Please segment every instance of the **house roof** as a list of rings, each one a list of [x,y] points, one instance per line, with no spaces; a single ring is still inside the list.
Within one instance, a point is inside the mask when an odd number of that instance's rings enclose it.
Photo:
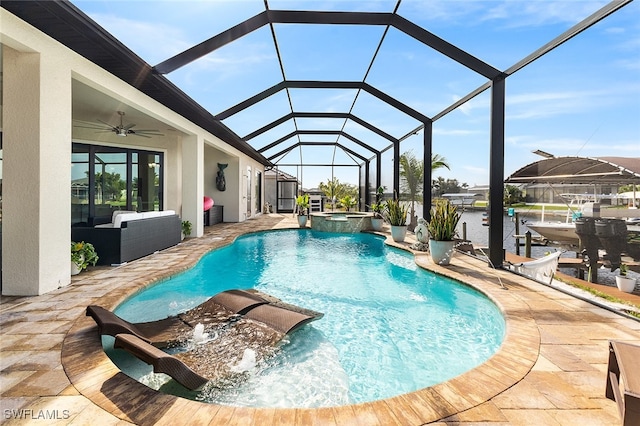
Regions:
[[[0,5],[9,11],[76,52],[149,96],[168,108],[181,115],[247,155],[265,165],[271,164],[266,158],[231,130],[164,76],[154,71],[152,67],[122,43],[96,23],[71,3],[67,1],[34,0],[30,1],[7,1],[3,0]]]

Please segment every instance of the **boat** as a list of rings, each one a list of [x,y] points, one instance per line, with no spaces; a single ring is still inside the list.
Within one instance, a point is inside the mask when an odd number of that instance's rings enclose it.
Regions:
[[[574,221],[578,218],[583,216],[583,211],[576,214],[571,215],[571,219],[564,222],[558,221],[554,222],[548,221],[541,221],[525,222],[527,228],[537,233],[549,241],[556,242],[565,245],[569,245],[578,247],[580,244],[580,239],[576,229],[576,225]],[[618,219],[626,225],[627,232],[635,236],[640,233],[640,218],[631,216],[640,213],[639,209],[604,209],[597,217],[601,218]],[[591,208],[592,204],[586,204],[586,208]],[[590,213],[584,216],[591,216]]]
[[[637,202],[640,198],[636,189],[631,190],[631,194],[604,194],[603,188],[619,188],[623,185],[637,185],[640,178],[640,158],[622,157],[557,157],[551,154],[543,153],[545,159],[528,164],[506,178],[505,183],[524,185],[548,185],[551,189],[555,185],[561,185],[567,188],[576,188],[593,185],[593,195],[578,194],[582,197],[593,197],[589,200],[582,200],[582,207],[574,212],[569,207],[565,222],[544,222],[544,209],[541,221],[525,222],[527,227],[550,240],[579,247],[586,265],[597,267],[590,269],[592,279],[597,282],[598,263],[609,266],[612,272],[622,264],[624,255],[636,261],[640,260],[640,226],[635,224],[640,215]],[[620,208],[620,199],[624,200],[623,205],[627,208]],[[578,198],[572,204],[581,204]],[[600,204],[603,199],[612,200]]]
[[[527,221],[525,224],[529,230],[534,231],[547,240],[552,242],[556,242],[564,245],[579,246],[580,242],[578,234],[576,232],[574,220],[578,217],[582,216],[582,210],[583,206],[588,206],[592,209],[594,199],[593,196],[586,194],[572,194],[566,193],[559,196],[568,201],[565,221],[545,221],[545,208],[543,204],[541,220],[537,221]]]
[[[578,246],[580,241],[576,231],[575,223],[571,222],[527,222],[526,224],[527,228],[537,233],[544,238],[549,241],[576,246]]]

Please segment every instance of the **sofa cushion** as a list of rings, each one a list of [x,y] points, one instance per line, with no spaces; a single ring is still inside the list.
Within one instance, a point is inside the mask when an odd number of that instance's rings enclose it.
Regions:
[[[116,228],[120,228],[122,223],[125,222],[138,219],[142,219],[143,218],[142,213],[137,213],[133,212],[135,213],[124,213],[117,215],[113,222],[113,227]]]
[[[112,218],[111,223],[114,223],[117,216],[121,214],[136,213],[136,211],[120,210],[115,210],[112,214]]]
[[[142,212],[138,213],[134,211],[117,210],[113,212],[112,217],[112,222],[110,223],[98,225],[94,226],[97,228],[121,228],[123,222],[126,222],[135,220],[166,216],[175,215],[175,211],[171,210]]]

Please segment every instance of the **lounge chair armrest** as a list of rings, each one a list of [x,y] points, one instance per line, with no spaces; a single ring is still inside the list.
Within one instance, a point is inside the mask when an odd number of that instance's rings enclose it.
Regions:
[[[143,340],[131,334],[117,334],[115,338],[114,348],[125,350],[144,362],[153,366],[154,373],[163,373],[168,375],[187,388],[191,390],[195,390],[200,388],[206,384],[209,380],[196,373],[181,361],[171,355],[166,353]]]
[[[115,336],[122,333],[132,334],[149,343],[151,342],[138,330],[136,326],[122,319],[110,311],[100,306],[91,305],[86,308],[86,315],[92,317],[98,326],[101,334]]]

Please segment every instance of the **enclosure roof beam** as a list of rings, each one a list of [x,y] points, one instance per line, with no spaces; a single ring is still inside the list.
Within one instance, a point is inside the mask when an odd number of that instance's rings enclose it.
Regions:
[[[346,152],[358,158],[363,161],[367,161],[367,158],[340,144],[336,142],[298,142],[274,154],[268,158],[270,161],[276,158],[286,154],[292,150],[298,147],[303,146],[335,146],[340,148]]]
[[[352,141],[362,147],[375,154],[377,154],[379,151],[349,134],[343,131],[337,130],[296,130],[286,135],[258,150],[258,152],[263,153],[268,150],[276,146],[297,135],[339,135],[344,137]]]
[[[479,74],[489,79],[497,77],[500,73],[497,69],[421,27],[395,13],[367,12],[309,11],[286,10],[266,10],[229,29],[194,46],[156,65],[153,70],[160,74],[167,74],[216,50],[268,24],[280,23],[301,24],[358,25],[373,25],[392,26],[407,35]]]
[[[245,136],[243,139],[247,141],[280,125],[293,118],[343,118],[351,120],[360,125],[386,139],[392,142],[397,142],[398,140],[391,135],[350,113],[340,112],[292,112],[264,126]]]
[[[394,98],[364,82],[356,81],[313,81],[285,80],[243,101],[216,115],[215,118],[221,121],[259,102],[284,89],[359,89],[367,92],[413,118],[423,123],[431,119]]]

